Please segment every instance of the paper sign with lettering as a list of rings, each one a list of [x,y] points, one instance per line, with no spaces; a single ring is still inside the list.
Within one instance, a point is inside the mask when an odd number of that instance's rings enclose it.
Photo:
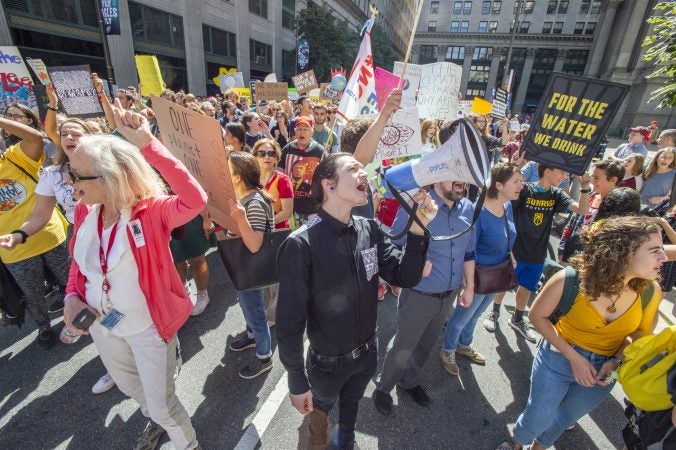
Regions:
[[[412,64],[408,64],[406,68],[406,73],[404,77],[404,83],[402,87],[402,100],[400,106],[403,108],[408,108],[416,106],[416,94],[419,87],[421,75],[421,65]],[[404,66],[404,62],[395,62],[394,67],[393,74],[401,77]]]
[[[455,64],[448,62],[439,62],[421,66],[421,74],[418,98],[417,103],[421,118],[433,118],[439,120],[444,120],[450,118],[455,118],[458,110],[458,95],[462,74],[462,68]]]
[[[219,74],[218,78],[219,80],[221,93],[225,93],[226,90],[232,88],[243,88],[246,86],[243,80],[243,76],[242,72],[238,72],[234,73],[224,74]]]
[[[249,103],[252,103],[251,94],[251,92],[249,88],[232,88],[232,90],[236,92],[240,97],[242,96],[246,97]]]
[[[523,144],[522,149],[526,154],[527,159],[565,170],[573,174],[582,175],[588,167],[598,148],[601,139],[606,132],[629,89],[628,85],[554,72],[551,76],[539,103],[532,123]]]
[[[476,114],[483,115],[489,114],[492,110],[492,104],[486,100],[480,97],[474,97],[472,104],[471,112]]]
[[[319,87],[318,83],[313,70],[309,70],[300,74],[298,74],[292,77],[293,84],[296,88],[297,92],[302,95],[302,94]]]
[[[498,118],[506,118],[506,108],[508,93],[504,90],[500,88],[497,88],[493,98],[491,116]]]
[[[33,92],[33,81],[20,53],[16,47],[10,46],[0,46],[0,110],[4,111],[5,107],[13,104],[20,103],[25,105],[35,111],[37,110],[37,105],[36,98]]]
[[[72,66],[52,67],[48,68],[48,72],[63,108],[68,116],[73,116],[82,118],[103,116],[104,114],[95,89],[91,80],[91,73],[89,65]]]
[[[420,122],[417,107],[412,108],[400,109],[393,114],[392,119],[386,126],[376,150],[374,160],[384,160],[413,155],[422,154],[422,143],[420,127]]]
[[[375,67],[375,85],[378,109],[380,112],[391,91],[397,88],[400,81],[400,77],[388,71],[378,67]]]
[[[156,56],[144,55],[136,55],[135,57],[137,70],[141,84],[141,91],[142,95],[148,97],[152,95],[159,96],[165,87],[159,66]]]
[[[31,68],[42,85],[49,85],[50,81],[46,66],[42,60],[40,59],[25,58],[25,61]]]
[[[268,100],[283,101],[288,99],[288,83],[284,82],[256,82],[255,87],[256,96],[257,100]]]
[[[207,205],[213,221],[239,235],[236,223],[230,216],[229,200],[236,198],[229,171],[220,123],[216,120],[178,105],[162,98],[153,96],[152,100],[153,108],[164,144],[176,158],[180,160],[208,194],[208,201]]]
[[[458,103],[458,110],[457,115],[460,116],[468,116],[472,111],[472,105],[473,101],[471,100],[459,100]]]

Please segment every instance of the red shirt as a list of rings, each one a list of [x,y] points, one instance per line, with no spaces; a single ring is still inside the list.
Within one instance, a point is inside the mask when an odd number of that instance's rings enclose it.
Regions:
[[[275,173],[266,185],[265,188],[274,198],[273,207],[275,215],[282,210],[282,204],[281,199],[295,198],[294,197],[292,185],[289,177],[282,173],[275,171]],[[286,220],[276,224],[274,229],[283,229],[290,228],[290,220]]]

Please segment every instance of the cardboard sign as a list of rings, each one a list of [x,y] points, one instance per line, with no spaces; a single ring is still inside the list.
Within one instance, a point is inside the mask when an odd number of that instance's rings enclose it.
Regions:
[[[294,76],[292,78],[293,83],[296,88],[297,92],[301,95],[311,90],[319,87],[318,83],[313,70],[310,70]]]
[[[165,87],[156,56],[144,55],[135,55],[136,66],[141,84],[141,91],[142,95],[148,97],[152,95],[159,96]]]
[[[492,110],[492,104],[486,100],[480,97],[474,97],[472,104],[471,112],[476,114],[483,115],[489,114]]]
[[[214,221],[234,233],[238,233],[238,229],[235,221],[230,217],[229,199],[236,199],[229,171],[220,123],[216,120],[178,105],[162,98],[153,96],[152,100],[153,108],[164,144],[176,158],[182,162],[208,194],[208,201],[207,206]]]
[[[422,65],[408,64],[406,68],[406,73],[404,77],[404,83],[402,87],[402,100],[400,106],[403,108],[408,108],[416,106],[416,96],[419,88],[422,68]],[[404,62],[395,62],[394,67],[393,74],[397,76],[401,77],[404,66]]]
[[[255,87],[256,97],[257,101],[264,100],[268,100],[283,101],[288,99],[288,83],[284,82],[256,82]]]
[[[493,106],[491,113],[492,116],[498,118],[506,118],[506,108],[507,104],[508,92],[500,88],[496,88],[492,104]]]
[[[397,88],[400,82],[401,78],[388,71],[378,67],[375,67],[375,85],[378,109],[380,112],[391,91]]]
[[[47,71],[46,65],[44,63],[41,59],[37,59],[25,58],[25,61],[31,68],[42,85],[47,86],[50,82],[49,75]]]
[[[462,74],[462,68],[455,64],[447,62],[439,62],[421,66],[421,76],[417,104],[421,118],[433,118],[439,120],[444,120],[450,118],[455,118],[458,110],[458,95]]]
[[[587,169],[598,148],[599,143],[609,126],[629,89],[626,85],[595,79],[554,72],[549,80],[537,109],[531,126],[522,146],[522,151],[526,151],[527,159],[565,170],[573,174],[582,175]]]
[[[89,65],[72,66],[52,67],[48,68],[48,72],[62,106],[68,116],[73,116],[83,118],[103,116],[104,114],[95,89],[91,80],[91,73]]]
[[[4,111],[7,106],[19,103],[24,104],[36,112],[37,106],[36,98],[33,92],[33,81],[20,53],[16,47],[10,46],[0,46],[0,110]]]
[[[225,93],[225,91],[231,88],[243,88],[246,86],[243,80],[243,76],[242,72],[238,72],[234,73],[223,73],[218,76],[221,93]]]
[[[422,143],[420,127],[420,122],[417,107],[400,109],[393,114],[392,119],[386,126],[376,150],[374,160],[384,160],[419,154],[422,153]]]

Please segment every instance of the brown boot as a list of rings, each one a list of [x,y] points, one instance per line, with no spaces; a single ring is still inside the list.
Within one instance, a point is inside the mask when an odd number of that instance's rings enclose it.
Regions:
[[[308,446],[309,450],[325,450],[328,445],[328,438],[329,422],[327,413],[324,412],[318,409],[314,409],[309,415],[310,422],[309,423],[309,442]]]

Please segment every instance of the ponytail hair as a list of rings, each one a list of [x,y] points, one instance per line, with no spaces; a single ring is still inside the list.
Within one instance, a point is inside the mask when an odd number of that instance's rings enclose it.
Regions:
[[[253,189],[259,192],[268,202],[273,203],[275,198],[268,192],[260,182],[260,169],[257,160],[251,153],[243,151],[234,151],[229,154],[229,160],[232,170],[233,175],[240,176],[244,184],[247,189]]]

